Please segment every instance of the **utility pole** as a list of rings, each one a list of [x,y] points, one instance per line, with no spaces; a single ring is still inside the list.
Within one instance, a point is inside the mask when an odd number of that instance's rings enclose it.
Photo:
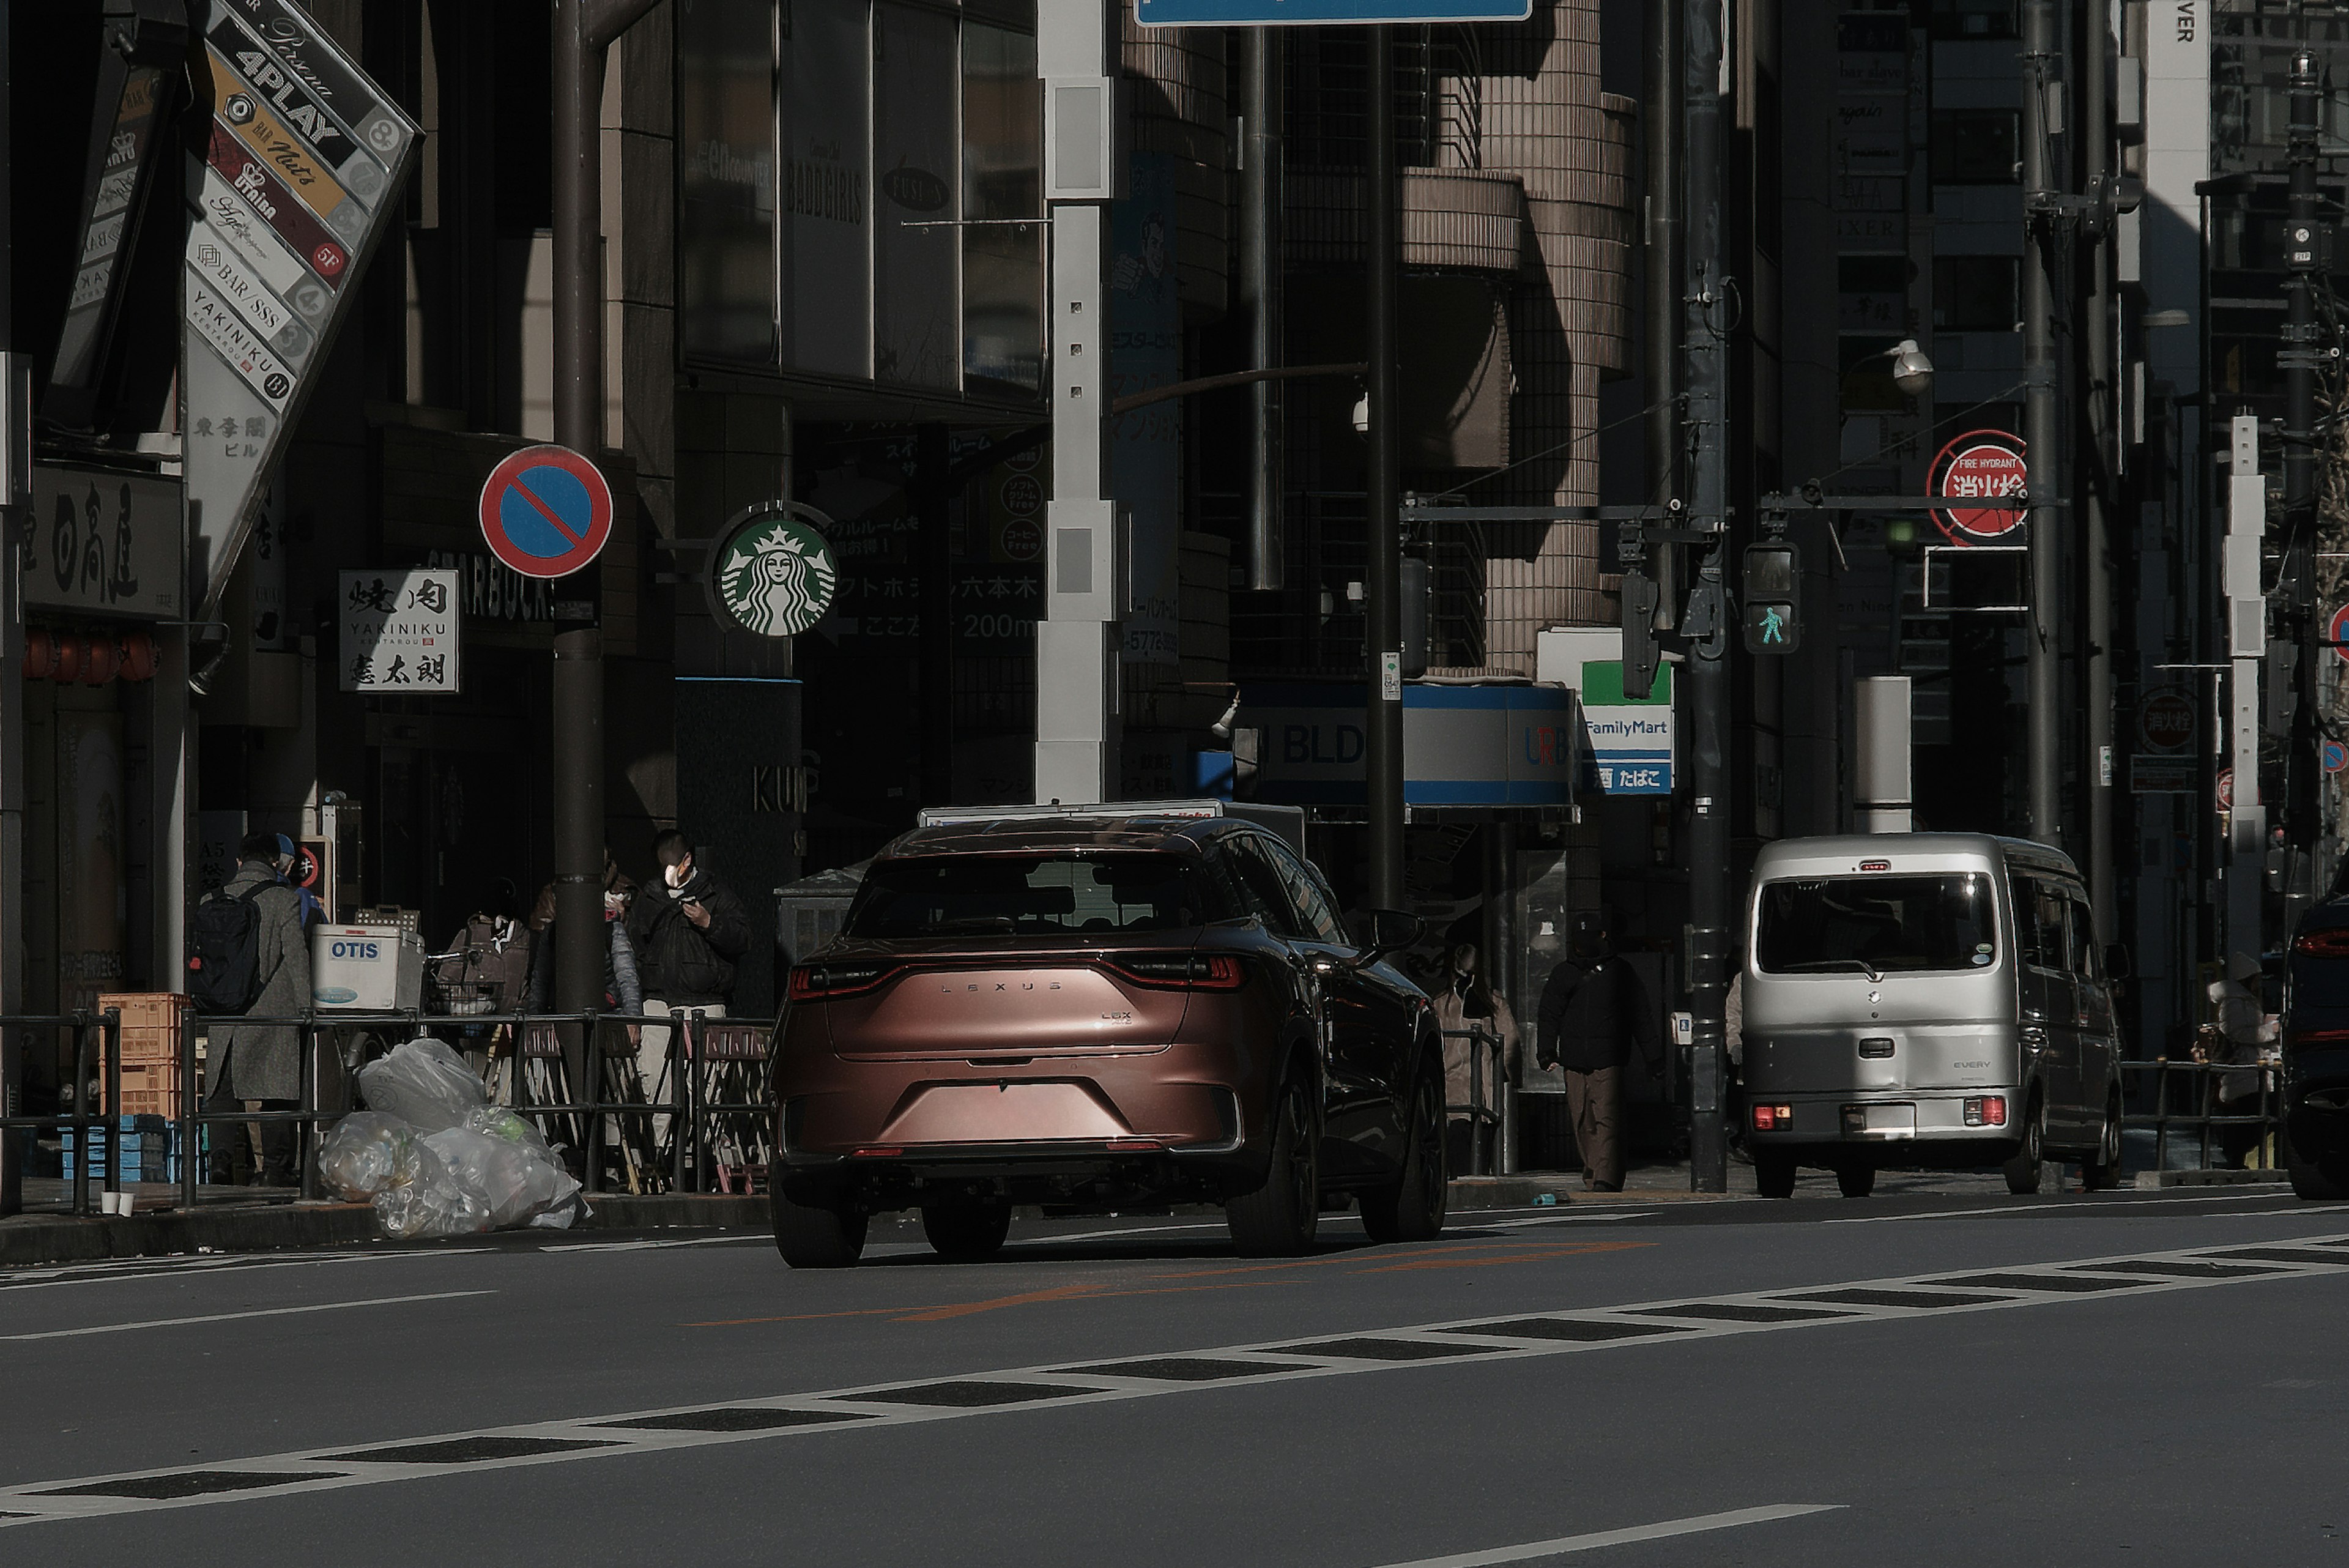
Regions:
[[[12,0],[0,0],[0,1016],[23,1012],[26,936],[23,924],[25,872],[24,638],[21,597],[19,530],[28,523],[31,441],[30,365],[15,344],[13,333],[12,119]],[[22,1135],[0,1128],[0,1217],[21,1210]],[[21,1051],[16,1031],[0,1028],[0,1116],[20,1115]]]
[[[2085,456],[2080,495],[2083,510],[2082,566],[2085,591],[2085,790],[2088,802],[2087,852],[2089,888],[2100,947],[2116,935],[2114,695],[2114,566],[2106,504],[2116,479],[2112,223],[2106,221],[2091,225],[2085,308]],[[2106,7],[2100,2],[2082,8],[2085,47],[2080,63],[2080,128],[2083,144],[2082,173],[2090,195],[2102,197],[2111,171],[2106,55]]]
[[[595,462],[605,446],[605,317],[601,218],[601,107],[608,46],[659,4],[659,0],[555,0],[552,36],[553,290],[553,419],[555,440]],[[559,1012],[586,1012],[602,1008],[606,940],[601,898],[605,843],[603,660],[596,568],[594,565],[554,586],[556,620],[552,694],[556,947],[555,1004]],[[574,1094],[585,1094],[592,1042],[584,1030],[570,1033],[564,1049]]]
[[[1720,0],[1686,0],[1682,59],[1685,244],[1685,367],[1692,527],[1715,531],[1712,544],[1696,546],[1695,581],[1685,620],[1692,741],[1689,881],[1689,962],[1693,1038],[1691,1069],[1692,1190],[1726,1190],[1726,1131],[1721,1116],[1725,1065],[1726,964],[1733,890],[1729,830],[1729,616],[1724,575],[1727,533],[1726,502],[1725,337],[1719,327],[1723,299],[1720,256],[1720,72],[1723,44]]]
[[[1680,380],[1680,322],[1684,280],[1680,197],[1682,169],[1680,74],[1682,70],[1681,0],[1649,0],[1645,69],[1644,161],[1646,183],[1644,280],[1646,305],[1644,367],[1649,403],[1645,434],[1647,501],[1657,504],[1679,496],[1677,464],[1682,412],[1674,396]],[[1676,546],[1661,545],[1654,553],[1659,604],[1670,617],[1677,617],[1680,578],[1675,568],[1680,554]]]
[[[1099,803],[1115,796],[1118,780],[1120,621],[1123,612],[1118,512],[1108,493],[1109,207],[1123,185],[1125,152],[1117,113],[1117,20],[1106,0],[1038,0],[1038,70],[1045,84],[1045,196],[1050,213],[1048,324],[1052,434],[1045,615],[1038,623],[1034,793],[1039,803]]]
[[[2321,79],[2314,52],[2302,47],[2293,56],[2290,74],[2289,183],[2285,251],[2287,321],[2278,360],[2285,374],[2285,410],[2282,433],[2286,549],[2282,569],[2291,711],[2282,805],[2290,839],[2284,863],[2283,935],[2288,938],[2313,898],[2314,860],[2320,843],[2319,617],[2315,602],[2314,545],[2316,531],[2315,381],[2319,358],[2315,276],[2329,268],[2322,239],[2326,223],[2318,189]]]
[[[2257,956],[2261,952],[2262,867],[2266,833],[2259,767],[2262,727],[2258,678],[2267,652],[2266,604],[2261,583],[2267,485],[2259,462],[2259,424],[2256,417],[2243,413],[2230,421],[2229,501],[2221,573],[2225,632],[2231,675],[2227,716],[2232,779],[2228,812],[2229,854],[2226,859],[2226,929],[2220,956],[2223,962],[2237,951]]]
[[[2030,836],[2044,844],[2062,847],[2059,758],[2062,719],[2058,652],[2054,624],[2060,592],[2059,513],[2052,504],[2061,493],[2059,453],[2061,441],[2054,356],[2053,266],[2061,248],[2054,243],[2057,214],[2050,145],[2059,122],[2050,111],[2059,68],[2053,0],[2023,0],[2021,63],[2023,70],[2022,151],[2026,244],[2022,269],[2029,520],[2030,613],[2027,621],[2027,764]]]
[[[1280,223],[1284,47],[1278,29],[1259,26],[1242,32],[1242,124],[1238,303],[1247,313],[1250,336],[1248,369],[1260,371],[1277,369],[1282,363]],[[1268,378],[1252,385],[1252,446],[1247,495],[1248,587],[1255,591],[1278,591],[1285,587],[1285,506],[1283,395],[1278,380]]]
[[[1397,345],[1400,245],[1392,73],[1392,28],[1382,24],[1372,28],[1370,40],[1367,258],[1369,321],[1369,463],[1366,485],[1366,648],[1370,665],[1366,718],[1365,776],[1369,821],[1370,899],[1373,909],[1401,909],[1403,899],[1403,756],[1401,630],[1400,432],[1397,427]]]

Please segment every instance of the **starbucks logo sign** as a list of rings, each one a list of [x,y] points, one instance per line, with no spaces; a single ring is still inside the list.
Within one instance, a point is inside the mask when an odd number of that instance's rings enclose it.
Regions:
[[[728,620],[754,634],[777,638],[792,636],[812,628],[831,607],[838,589],[838,570],[832,550],[816,526],[831,521],[812,507],[792,503],[766,503],[737,514],[721,533],[711,553],[710,586],[713,600]]]

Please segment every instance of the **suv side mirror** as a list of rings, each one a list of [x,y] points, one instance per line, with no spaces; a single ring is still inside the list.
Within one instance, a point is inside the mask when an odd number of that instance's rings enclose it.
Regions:
[[[1375,909],[1368,912],[1359,923],[1362,929],[1356,933],[1361,950],[1361,961],[1366,964],[1414,945],[1423,937],[1428,927],[1426,919],[1405,911]]]
[[[2107,979],[2117,981],[2132,979],[2133,968],[2129,949],[2125,943],[2116,942],[2107,944],[2104,956]]]

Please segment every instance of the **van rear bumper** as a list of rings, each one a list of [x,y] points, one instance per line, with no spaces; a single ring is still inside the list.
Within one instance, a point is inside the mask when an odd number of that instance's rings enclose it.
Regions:
[[[2027,1103],[2027,1093],[2017,1085],[1987,1085],[1918,1092],[1751,1094],[1750,1103],[1793,1107],[1792,1127],[1762,1131],[1754,1127],[1750,1107],[1746,1115],[1746,1135],[1755,1147],[1829,1144],[1883,1145],[1925,1144],[1981,1146],[1985,1161],[2003,1160],[2021,1136],[2016,1125]],[[1966,1104],[1988,1098],[2004,1098],[2007,1120],[2001,1126],[1968,1125]],[[1868,1125],[1864,1130],[1854,1129],[1845,1114],[1847,1107],[1859,1107]]]

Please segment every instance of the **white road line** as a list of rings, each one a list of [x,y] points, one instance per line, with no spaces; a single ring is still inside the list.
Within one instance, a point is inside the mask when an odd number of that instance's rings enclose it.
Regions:
[[[1831,1224],[1878,1223],[1957,1217],[1983,1217],[2075,1215],[2127,1207],[2169,1207],[2189,1203],[2246,1202],[2281,1202],[2294,1199],[2289,1189],[2275,1192],[2240,1193],[2157,1199],[2095,1199],[2087,1200],[1944,1210],[1841,1218],[1821,1221]]]
[[[1648,1541],[1723,1530],[1836,1511],[1847,1506],[1837,1504],[1780,1504],[1738,1510],[1599,1532],[1592,1532],[1513,1546],[1416,1560],[1385,1568],[1481,1568]]]
[[[444,1300],[498,1293],[488,1289],[416,1294],[306,1305],[252,1310],[122,1324],[94,1325],[33,1333],[0,1334],[0,1342],[26,1342],[192,1325],[237,1320]]]
[[[293,1494],[541,1465],[1023,1413],[1036,1417],[1091,1406],[1422,1368],[1491,1366],[1641,1345],[1692,1345],[1716,1338],[1860,1324],[1882,1324],[2286,1280],[2349,1276],[2349,1234],[2334,1233],[1982,1268],[1974,1272],[2047,1276],[2050,1287],[1968,1286],[1946,1266],[1931,1273],[1590,1307],[1564,1305],[1474,1319],[1340,1331],[1254,1344],[1143,1351],[1073,1363],[981,1369],[829,1390],[705,1399],[686,1405],[374,1440],[351,1438],[332,1447],[0,1487],[0,1528],[232,1502],[259,1502]],[[2246,1247],[2307,1251],[2306,1259],[2263,1260],[2266,1269],[2120,1280],[2093,1293],[2078,1290],[2081,1265],[2165,1260],[2222,1261]],[[1147,1363],[1168,1360],[1272,1363],[1281,1368],[1257,1376],[1148,1376]],[[1458,1346],[1456,1356],[1382,1356],[1363,1340]],[[1677,1312],[1701,1303],[1749,1309],[1743,1314]],[[1595,1327],[1560,1338],[1559,1319]]]
[[[254,1270],[311,1267],[338,1263],[499,1256],[502,1249],[452,1248],[444,1250],[409,1250],[278,1257],[264,1255],[212,1254],[119,1261],[103,1272],[81,1272],[85,1269],[100,1269],[105,1264],[68,1265],[43,1272],[57,1277],[0,1276],[0,1300],[16,1291],[61,1286],[112,1283],[182,1277],[206,1278]]]

